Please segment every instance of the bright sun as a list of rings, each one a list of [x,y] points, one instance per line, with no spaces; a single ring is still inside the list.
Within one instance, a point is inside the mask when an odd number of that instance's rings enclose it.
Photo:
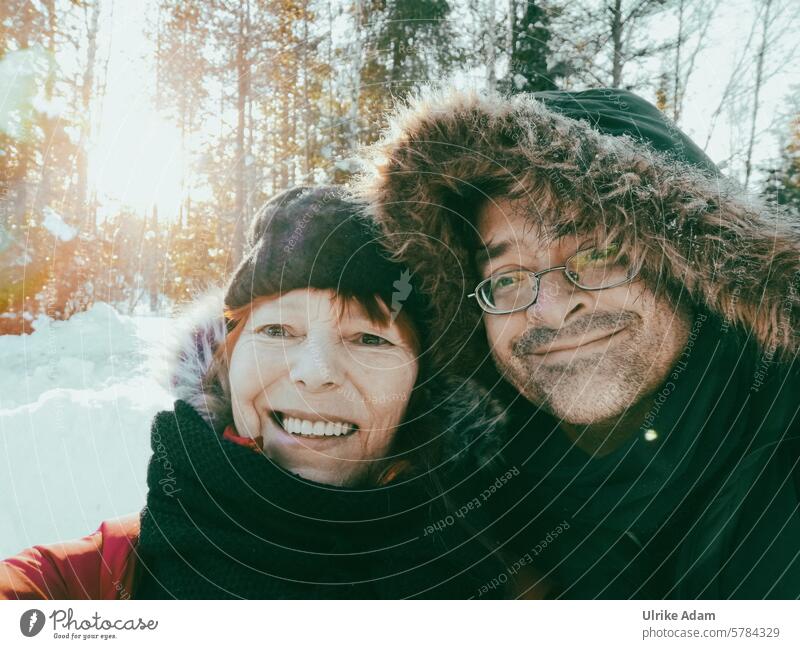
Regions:
[[[113,213],[122,206],[128,206],[140,214],[150,213],[154,205],[158,206],[159,219],[172,220],[176,219],[181,199],[181,183],[186,164],[185,156],[181,149],[180,133],[176,126],[161,117],[143,100],[139,106],[121,103],[106,103],[102,121],[98,127],[96,145],[90,150],[89,159],[90,185],[96,189],[101,213]]]

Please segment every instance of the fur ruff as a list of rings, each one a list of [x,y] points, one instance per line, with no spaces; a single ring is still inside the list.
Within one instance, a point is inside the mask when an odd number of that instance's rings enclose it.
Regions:
[[[387,234],[395,258],[420,276],[436,312],[430,322],[438,362],[468,371],[486,355],[480,312],[475,302],[466,298],[477,282],[465,233],[475,226],[459,212],[469,211],[470,203],[486,196],[530,197],[535,220],[554,236],[592,232],[600,225],[602,236],[622,243],[622,253],[643,263],[642,276],[656,290],[663,289],[708,310],[753,336],[765,353],[781,359],[796,356],[800,342],[800,226],[785,213],[746,199],[742,189],[729,181],[682,162],[629,137],[604,135],[585,122],[570,119],[550,110],[530,95],[504,96],[430,89],[396,110],[383,137],[365,156],[366,171],[350,186],[354,197],[363,201]]]

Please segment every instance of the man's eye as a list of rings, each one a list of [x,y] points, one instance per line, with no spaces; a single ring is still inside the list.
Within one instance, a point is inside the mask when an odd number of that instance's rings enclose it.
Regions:
[[[270,324],[259,328],[258,332],[265,335],[269,337],[288,337],[291,335],[289,333],[283,325],[274,324]]]
[[[521,272],[514,272],[512,273],[502,275],[494,279],[491,283],[491,287],[493,291],[496,291],[513,287],[521,281],[523,276]]]
[[[589,266],[609,263],[624,264],[626,260],[618,260],[619,246],[615,244],[601,248],[590,248],[580,251],[573,256],[567,264],[569,271],[579,271]]]
[[[512,285],[516,282],[516,278],[505,276],[507,277],[502,277],[495,281],[495,286],[498,288],[506,287]]]
[[[615,258],[619,252],[619,244],[612,244],[606,247],[598,248],[597,247],[589,249],[590,259],[593,260],[605,260],[609,258]]]
[[[617,246],[610,246],[605,248],[593,248],[591,251],[591,259],[596,260],[604,260],[617,254],[618,248]]]
[[[390,345],[391,343],[387,340],[381,337],[374,334],[363,333],[358,336],[358,342],[363,345],[374,346]]]

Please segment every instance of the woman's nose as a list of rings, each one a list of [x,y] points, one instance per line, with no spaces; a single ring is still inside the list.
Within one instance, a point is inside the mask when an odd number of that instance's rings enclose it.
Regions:
[[[315,391],[329,389],[340,385],[341,380],[335,351],[330,343],[314,340],[309,340],[294,350],[294,354],[289,363],[289,371],[291,380],[297,384],[301,384],[307,390]]]

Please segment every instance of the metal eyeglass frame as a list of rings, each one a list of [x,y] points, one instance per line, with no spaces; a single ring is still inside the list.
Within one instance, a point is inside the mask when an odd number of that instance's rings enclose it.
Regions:
[[[551,272],[561,270],[568,281],[579,289],[589,291],[599,291],[617,287],[632,282],[638,275],[641,270],[641,263],[628,278],[610,285],[598,288],[594,288],[583,286],[569,275],[566,270],[570,261],[580,253],[592,248],[588,248],[576,252],[567,259],[566,264],[552,267],[537,272],[523,269],[506,271],[497,275],[493,275],[478,283],[472,293],[468,294],[468,298],[474,297],[483,311],[493,315],[503,315],[517,312],[528,308],[535,303],[538,298],[540,290],[540,277]],[[522,306],[512,309],[502,310],[496,309],[486,304],[479,296],[482,287],[498,277],[516,272],[521,270],[534,279],[534,288],[531,301]]]

